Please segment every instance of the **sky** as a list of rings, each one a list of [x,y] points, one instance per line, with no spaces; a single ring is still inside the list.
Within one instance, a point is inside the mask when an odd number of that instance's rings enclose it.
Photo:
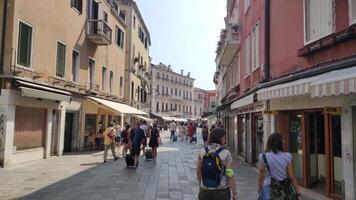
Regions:
[[[152,43],[150,49],[150,55],[154,64],[161,62],[172,67],[174,71],[179,73],[182,68],[185,74],[191,71],[191,77],[195,78],[195,86],[206,90],[215,89],[213,82],[213,76],[216,68],[215,59],[215,52],[221,29],[224,28],[224,18],[226,15],[226,0],[136,0],[141,13],[149,30]]]

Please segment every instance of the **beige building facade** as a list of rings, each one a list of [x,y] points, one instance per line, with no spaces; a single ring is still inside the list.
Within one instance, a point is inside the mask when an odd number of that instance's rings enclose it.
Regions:
[[[1,2],[0,16],[6,21],[5,25],[1,19],[0,32],[6,31],[1,46],[4,50],[0,60],[1,87],[0,98],[0,165],[5,166],[35,159],[47,158],[53,155],[61,155],[65,152],[85,150],[88,145],[90,136],[97,135],[100,129],[105,128],[107,124],[115,119],[121,123],[131,114],[146,114],[135,109],[126,108],[124,104],[125,90],[125,75],[128,28],[124,7],[116,0],[77,0],[67,1],[49,0],[45,2],[38,0],[27,1],[23,0]]]
[[[151,105],[151,109],[153,114],[158,115],[164,117],[175,117],[188,119],[192,119],[194,115],[194,79],[190,77],[189,71],[185,76],[182,69],[180,74],[173,71],[170,65],[166,65],[161,63],[158,65],[151,64],[152,76],[152,80],[151,84],[152,88]]]
[[[151,44],[150,34],[142,16],[137,5],[135,1],[131,0],[118,0],[119,4],[126,16],[127,27],[127,36],[125,39],[126,43],[125,66],[125,99],[128,104],[136,108],[141,109],[147,112],[151,111],[150,110],[150,105],[148,97],[149,88],[150,70],[150,63],[149,48]]]

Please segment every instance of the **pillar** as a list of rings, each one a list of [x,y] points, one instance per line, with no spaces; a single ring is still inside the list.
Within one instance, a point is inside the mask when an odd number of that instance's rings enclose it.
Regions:
[[[0,126],[2,126],[0,130],[0,138],[2,141],[0,147],[0,164],[4,167],[5,167],[11,163],[12,156],[13,152],[14,130],[15,124],[15,116],[16,106],[14,105],[8,105],[4,104],[6,105],[0,105],[0,116],[1,120],[0,122]]]
[[[62,105],[59,110],[59,114],[58,127],[59,128],[58,133],[58,141],[57,145],[58,151],[57,149],[58,155],[58,156],[62,156],[63,154],[64,146],[64,142],[65,126],[65,122],[66,110]]]
[[[44,154],[44,158],[46,159],[50,157],[51,143],[52,133],[52,129],[53,121],[52,123],[53,115],[53,109],[47,109],[47,120],[46,133]]]
[[[351,106],[347,106],[342,108],[341,123],[342,144],[343,168],[343,175],[345,195],[345,200],[351,200],[355,199],[354,176],[355,176],[353,156],[353,133],[356,128],[353,124],[355,124],[356,120],[356,107],[352,108]]]

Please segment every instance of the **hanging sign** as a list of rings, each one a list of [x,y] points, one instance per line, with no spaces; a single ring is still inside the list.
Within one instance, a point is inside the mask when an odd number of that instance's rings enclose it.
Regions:
[[[267,115],[278,115],[278,111],[264,110],[263,113]]]
[[[337,115],[341,115],[341,107],[325,107],[324,109],[324,113],[326,114]]]

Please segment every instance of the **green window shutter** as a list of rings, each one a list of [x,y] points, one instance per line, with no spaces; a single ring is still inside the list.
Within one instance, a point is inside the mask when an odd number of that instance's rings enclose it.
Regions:
[[[22,65],[23,66],[29,67],[31,63],[32,43],[32,27],[29,26],[21,22],[20,21],[19,28],[18,48],[18,55],[17,60],[18,64]]]
[[[64,44],[57,42],[57,55],[56,72],[56,76],[61,77],[63,78],[65,73],[65,62],[66,46]]]

